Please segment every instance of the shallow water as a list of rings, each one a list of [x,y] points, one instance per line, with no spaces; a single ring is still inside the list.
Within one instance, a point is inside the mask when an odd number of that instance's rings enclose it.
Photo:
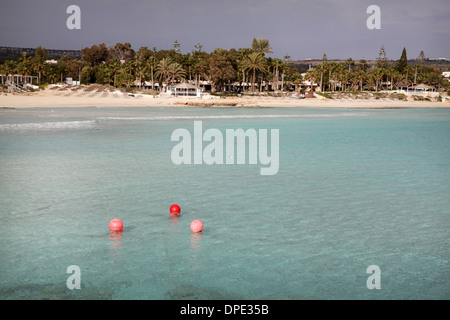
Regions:
[[[450,225],[450,109],[387,109],[207,108],[169,108],[105,108],[0,110],[0,299],[359,299],[448,299],[450,295],[449,253]],[[223,165],[174,165],[171,160],[171,152],[176,143],[170,140],[174,129],[185,128],[192,132],[194,120],[202,120],[203,128],[232,129],[279,129],[279,172],[271,176],[260,175],[261,164]],[[77,264],[81,270],[81,290],[71,290],[66,288],[67,268]],[[370,264],[381,268],[381,289],[368,290],[366,284]],[[108,222],[119,217],[125,224],[123,233],[109,233]],[[202,234],[191,233],[189,226],[193,219],[201,219],[205,227]],[[177,202],[183,211],[180,217],[170,219],[169,206]]]

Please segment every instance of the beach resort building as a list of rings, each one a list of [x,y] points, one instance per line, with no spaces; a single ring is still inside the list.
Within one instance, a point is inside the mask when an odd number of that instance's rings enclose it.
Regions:
[[[442,76],[446,79],[448,80],[446,81],[450,81],[450,71],[445,71],[447,72],[442,72]]]
[[[149,89],[159,90],[159,83],[157,82],[152,83],[151,81],[143,81],[141,84],[139,80],[135,80],[134,83],[135,86],[140,88],[143,87],[143,88],[148,90]]]
[[[408,85],[404,82],[400,82],[396,84],[396,92],[398,92],[406,94],[416,94],[425,93],[429,94],[430,93],[434,94],[438,94],[438,89],[434,86],[427,85],[422,83],[420,84],[416,84]]]
[[[201,97],[202,93],[202,88],[189,83],[184,82],[179,84],[171,85],[170,88],[170,92],[172,96],[176,96],[176,97],[180,96],[189,97]]]
[[[32,76],[16,74],[0,74],[1,82],[2,85],[7,84],[8,86],[8,92],[12,92],[15,91],[20,92],[24,92],[28,88],[34,89],[38,89],[38,86],[34,85],[33,84],[33,80],[35,80],[36,84],[39,84],[39,78],[36,76]]]
[[[408,91],[412,91],[416,93],[427,92],[431,91],[432,92],[436,91],[436,88],[432,86],[427,85],[422,83],[423,84],[419,84],[408,87]]]

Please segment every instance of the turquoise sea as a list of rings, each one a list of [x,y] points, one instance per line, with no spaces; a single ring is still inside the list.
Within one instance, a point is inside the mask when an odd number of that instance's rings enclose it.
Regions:
[[[343,299],[450,299],[450,109],[334,109],[284,108],[71,108],[0,109],[0,299]],[[261,164],[221,165],[175,165],[171,160],[171,152],[176,143],[170,140],[174,129],[183,128],[192,131],[195,120],[202,120],[203,128],[230,129],[279,129],[279,172],[275,175],[260,175]],[[81,289],[68,290],[66,282],[71,275],[66,270],[71,264],[80,267]],[[369,289],[367,267],[378,265],[380,289]],[[120,218],[125,225],[122,233],[109,232],[108,223],[113,218]],[[204,223],[203,233],[192,233],[189,226],[196,218]],[[182,211],[178,218],[170,217],[169,206],[178,203]]]

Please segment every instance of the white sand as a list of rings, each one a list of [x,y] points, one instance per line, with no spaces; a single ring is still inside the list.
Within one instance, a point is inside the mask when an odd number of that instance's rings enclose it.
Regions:
[[[194,106],[221,106],[226,105],[240,107],[321,107],[360,108],[429,108],[450,107],[450,102],[406,101],[383,99],[372,99],[368,100],[358,99],[335,99],[331,100],[320,97],[309,99],[281,98],[277,97],[253,97],[249,96],[243,97],[224,98],[212,97],[210,100],[205,97],[201,99],[194,97],[188,98],[162,97],[140,94],[134,94],[134,96],[120,92],[87,92],[48,90],[43,90],[38,92],[25,94],[0,94],[0,108],[68,107],[141,107],[176,106],[178,107],[187,105]]]

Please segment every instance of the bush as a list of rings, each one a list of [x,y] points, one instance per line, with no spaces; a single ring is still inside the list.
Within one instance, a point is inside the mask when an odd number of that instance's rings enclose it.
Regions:
[[[397,94],[396,95],[395,93],[394,98],[397,98],[399,100],[405,100],[406,98],[405,94],[401,93]]]
[[[156,90],[150,89],[145,89],[141,90],[142,95],[143,94],[152,95],[157,95],[160,93]]]
[[[323,92],[316,92],[316,94],[317,94],[324,97],[328,99],[333,99],[331,95],[327,93]]]

